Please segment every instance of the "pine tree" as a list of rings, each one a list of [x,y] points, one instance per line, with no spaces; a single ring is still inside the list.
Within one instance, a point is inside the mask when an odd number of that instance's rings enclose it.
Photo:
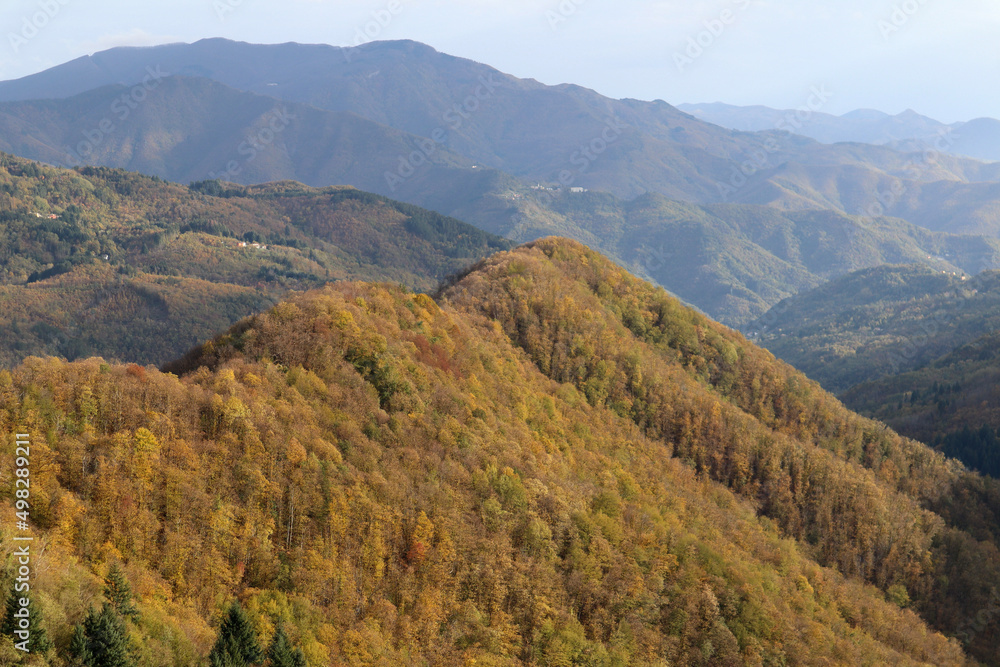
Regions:
[[[29,637],[27,647],[29,653],[44,653],[50,649],[52,645],[42,624],[43,620],[42,612],[35,603],[33,597],[28,593],[15,591],[16,581],[11,585],[11,591],[7,601],[3,623],[0,627],[0,634],[12,637],[15,644],[24,641],[21,637],[15,634],[15,630],[21,630],[20,617],[16,616],[23,609],[19,601],[23,598],[28,599],[27,615]]]
[[[106,603],[98,614],[92,607],[82,625],[75,629],[70,650],[74,663],[88,667],[135,667],[134,651],[125,622],[115,611],[110,604]]]
[[[220,627],[218,637],[209,656],[209,660],[212,667],[247,667],[261,662],[264,656],[255,631],[240,604],[234,601],[231,605]]]
[[[90,667],[93,663],[93,656],[90,652],[86,633],[82,625],[76,625],[74,629],[74,634],[69,647],[69,652],[72,658],[71,664],[75,667]]]
[[[113,563],[105,580],[104,597],[121,618],[131,618],[134,622],[139,620],[139,612],[133,603],[131,588],[127,579],[118,564]]]
[[[301,649],[293,648],[284,630],[283,626],[279,623],[267,653],[270,667],[305,667],[306,663]]]

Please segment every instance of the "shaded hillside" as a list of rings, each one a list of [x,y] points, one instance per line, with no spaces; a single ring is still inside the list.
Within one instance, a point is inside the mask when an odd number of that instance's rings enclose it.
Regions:
[[[439,151],[445,148],[479,165],[495,168],[526,180],[541,180],[604,190],[628,199],[649,191],[685,201],[771,203],[788,209],[835,207],[853,214],[869,208],[885,192],[921,193],[917,202],[890,206],[888,213],[944,229],[944,222],[927,214],[918,221],[902,212],[919,217],[924,207],[941,209],[943,202],[971,205],[959,192],[961,184],[999,179],[1000,167],[944,154],[926,162],[922,150],[910,153],[862,144],[827,145],[782,133],[739,133],[704,122],[661,101],[613,100],[574,85],[549,86],[507,75],[488,66],[440,53],[415,41],[376,42],[349,49],[320,45],[255,45],[214,39],[145,48],[119,48],[84,57],[35,75],[0,84],[3,108],[17,117],[21,101],[39,98],[66,98],[112,84],[138,84],[151,72],[209,78],[232,88],[329,111],[351,113],[416,136],[433,138]],[[982,210],[999,197],[992,188],[978,188],[975,205]],[[379,172],[398,168],[398,153],[377,161]],[[296,177],[287,172],[258,175],[256,181]],[[739,184],[742,169],[757,176],[748,187]],[[946,182],[942,189],[922,191],[922,184]],[[21,124],[11,128],[14,138],[25,132]],[[961,219],[952,216],[947,224],[961,225]],[[380,154],[364,155],[366,165]]]
[[[203,183],[195,190],[119,170],[88,168],[76,171],[54,169],[0,154],[0,363],[10,366],[29,354],[53,354],[71,358],[93,355],[150,363],[167,361],[243,317],[271,306],[290,291],[346,279],[390,280],[423,290],[434,288],[440,279],[509,244],[456,220],[349,188],[310,189],[296,182],[226,190],[217,183]]]
[[[968,641],[979,656],[996,659],[992,633],[970,633],[962,623],[996,566],[996,553],[926,510],[950,484],[979,482],[927,450],[855,417],[786,366],[572,242],[546,241],[489,259],[447,291],[443,303],[393,287],[347,283],[299,296],[237,326],[162,373],[151,368],[33,359],[0,376],[1,428],[33,433],[33,519],[50,546],[36,564],[67,563],[39,580],[37,595],[58,651],[67,652],[71,631],[110,565],[122,559],[137,596],[138,620],[129,622],[145,665],[190,664],[208,652],[223,606],[238,596],[264,638],[282,622],[311,665],[428,664],[756,665],[846,663],[968,665],[958,642],[929,630],[907,604]],[[953,570],[968,555],[982,564],[976,572]],[[989,539],[995,524],[979,512],[981,536]],[[11,530],[11,510],[0,517],[5,532]]]
[[[945,446],[969,465],[996,477],[1000,477],[1000,447],[987,435],[977,436],[985,426],[991,433],[1000,429],[1000,329],[965,344],[957,345],[955,350],[915,370],[856,385],[843,394],[844,401],[854,409],[871,415],[885,422],[900,432],[929,443]],[[957,438],[962,431],[970,431],[962,438]],[[960,440],[969,441],[969,446],[962,445]]]
[[[1000,240],[987,237],[959,236],[931,232],[897,219],[852,217],[831,211],[779,211],[769,207],[733,204],[700,206],[670,200],[652,193],[627,202],[604,193],[549,193],[525,190],[518,199],[507,193],[505,202],[517,211],[512,217],[489,230],[520,242],[550,235],[569,236],[601,249],[630,270],[661,285],[729,326],[748,327],[774,303],[858,269],[889,264],[920,263],[951,272],[971,273],[1000,266]]]
[[[410,158],[420,144],[419,138],[345,112],[331,112],[236,90],[204,78],[167,77],[155,82],[137,104],[129,96],[133,89],[123,85],[107,86],[66,99],[5,104],[0,115],[0,150],[61,166],[97,165],[128,169],[182,183],[216,178],[246,184],[292,179],[313,186],[348,185],[421,204],[445,201],[444,210],[483,189],[491,176],[486,170],[471,171],[472,162],[439,146],[419,155],[411,168],[390,182],[385,174],[400,171],[399,161]]]
[[[990,271],[964,278],[917,266],[887,266],[853,273],[780,303],[760,319],[753,328],[760,333],[758,342],[832,391],[841,392],[854,385],[922,367],[958,348],[1000,328],[1000,274]]]

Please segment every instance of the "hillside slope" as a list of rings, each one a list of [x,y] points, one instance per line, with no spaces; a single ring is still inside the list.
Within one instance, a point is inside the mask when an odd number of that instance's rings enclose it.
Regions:
[[[447,55],[413,41],[375,42],[348,49],[322,45],[256,45],[209,38],[196,43],[106,50],[15,81],[0,82],[0,108],[16,116],[26,100],[74,97],[110,85],[137,85],[155,75],[207,78],[234,89],[330,112],[346,112],[431,141],[434,148],[463,156],[473,164],[500,170],[521,179],[600,189],[628,199],[650,191],[684,201],[770,204],[787,209],[835,208],[854,215],[885,199],[888,213],[937,230],[997,233],[989,213],[1000,197],[993,181],[1000,181],[1000,166],[940,153],[928,161],[922,149],[910,152],[862,144],[827,145],[782,132],[760,133],[734,132],[700,120],[662,101],[614,100],[575,85],[547,86],[533,80],[516,78],[483,64]],[[271,173],[256,180],[296,178],[292,173]],[[181,135],[187,122],[183,115],[173,118]],[[948,215],[949,206],[963,206],[965,215]],[[21,124],[15,125],[13,137],[24,132]],[[398,154],[386,168],[396,170]]]
[[[1000,370],[996,354],[1000,324],[1000,283],[996,271],[963,278],[917,266],[897,266],[857,272],[780,303],[754,326],[757,341],[839,394],[849,408],[882,421],[904,435],[932,444],[981,472],[1000,478],[1000,447],[996,438],[1000,423],[997,411]]]
[[[266,309],[290,292],[344,279],[387,280],[430,291],[443,278],[510,243],[453,219],[349,188],[311,189],[295,182],[224,190],[216,183],[203,183],[195,190],[123,171],[105,169],[57,170],[0,153],[0,365],[13,366],[28,354],[52,354],[72,358],[96,355],[144,363],[164,363],[249,314]]]
[[[852,415],[798,374],[573,242],[548,240],[491,258],[445,291],[441,302],[389,286],[344,283],[296,297],[242,323],[164,370],[31,358],[12,372],[0,371],[0,425],[33,434],[33,521],[49,545],[37,566],[48,567],[37,592],[59,651],[66,651],[72,629],[111,563],[124,560],[142,615],[131,625],[145,665],[190,663],[207,652],[223,605],[238,596],[265,639],[281,621],[312,665],[422,664],[557,665],[969,664],[958,643],[932,631],[906,604],[963,639],[982,658],[996,661],[994,636],[964,625],[998,562],[990,516],[978,512],[980,544],[951,519],[920,508],[964,481],[970,491],[982,482],[936,455]],[[979,559],[975,573],[960,569],[965,556]],[[13,512],[4,512],[0,524],[10,532]]]
[[[136,103],[130,96],[135,89],[122,85],[105,86],[67,99],[12,103],[0,106],[0,150],[48,163],[67,167],[94,165],[126,169],[182,183],[212,179],[249,184],[293,180],[313,186],[349,185],[417,204],[461,202],[483,186],[492,176],[489,170],[471,170],[472,161],[436,145],[412,159],[414,166],[395,179],[387,179],[385,174],[399,172],[401,160],[406,160],[423,145],[420,138],[346,112],[332,112],[233,89],[209,79],[172,76],[155,81]]]
[[[756,502],[760,511],[813,550],[819,562],[885,587],[904,585],[925,617],[944,629],[959,626],[970,611],[988,607],[989,582],[1000,570],[997,546],[1000,487],[961,468],[924,445],[900,437],[883,426],[856,416],[800,374],[727,329],[686,310],[651,286],[635,280],[599,256],[575,244],[550,239],[490,259],[443,294],[450,302],[498,321],[511,338],[553,379],[576,385],[594,405],[605,405],[666,443],[676,457]],[[997,661],[996,646],[980,636],[977,651]],[[981,563],[974,578],[991,571],[975,584],[962,562],[968,557]],[[892,527],[899,520],[911,527],[902,531]],[[906,581],[896,577],[903,570],[914,576]]]
[[[968,343],[959,345],[952,351],[915,370],[901,373],[856,385],[843,393],[843,400],[852,408],[881,420],[908,436],[943,447],[946,452],[987,474],[1000,478],[1000,452],[995,435],[1000,429],[1000,330],[995,330]]]
[[[913,370],[930,363],[959,347],[1000,329],[1000,274],[992,270],[964,278],[923,266],[886,266],[852,273],[777,304],[752,327],[760,334],[757,341],[776,355],[801,370],[831,391],[840,392],[858,384]]]
[[[522,243],[551,235],[572,237],[601,250],[634,273],[659,284],[726,325],[745,328],[779,301],[861,268],[904,263],[920,263],[940,271],[970,273],[1000,266],[1000,240],[990,237],[952,235],[928,231],[899,219],[854,217],[831,211],[780,211],[766,206],[727,204],[701,206],[675,201],[650,193],[626,202],[605,193],[547,193],[527,190],[510,203],[517,212],[497,225],[484,228]]]

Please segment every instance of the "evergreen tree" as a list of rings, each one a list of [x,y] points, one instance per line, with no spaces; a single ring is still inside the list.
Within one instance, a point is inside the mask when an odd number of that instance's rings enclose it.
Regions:
[[[209,655],[209,660],[212,667],[244,667],[260,663],[264,657],[255,630],[239,602],[233,601],[220,627],[216,643]]]
[[[139,620],[139,612],[133,603],[131,588],[126,577],[118,564],[113,563],[105,580],[104,597],[121,618],[131,618],[134,622]]]
[[[70,650],[73,659],[76,663],[88,667],[134,667],[135,663],[134,651],[125,622],[115,611],[110,604],[106,603],[98,614],[92,607],[82,625],[76,627]]]
[[[283,626],[279,623],[267,653],[270,667],[305,667],[306,663],[301,649],[293,648],[284,630]]]
[[[29,653],[44,653],[50,649],[52,645],[42,624],[43,622],[42,612],[35,603],[31,595],[15,590],[16,581],[11,584],[11,591],[7,601],[3,623],[0,627],[0,634],[12,637],[15,644],[24,641],[19,636],[15,634],[15,630],[21,630],[20,617],[16,616],[22,609],[20,598],[28,598],[27,615],[29,637],[27,646]]]
[[[90,652],[86,633],[82,625],[76,625],[74,629],[74,634],[69,647],[69,652],[72,659],[71,664],[75,667],[90,667],[93,663],[93,656]]]

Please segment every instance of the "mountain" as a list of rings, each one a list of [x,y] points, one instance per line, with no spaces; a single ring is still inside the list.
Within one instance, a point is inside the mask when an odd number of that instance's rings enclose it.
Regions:
[[[677,108],[700,119],[729,129],[754,132],[780,129],[814,139],[823,143],[856,142],[888,146],[898,150],[910,152],[932,149],[946,153],[989,161],[1000,161],[1000,120],[989,118],[979,118],[966,122],[946,124],[908,110],[896,115],[868,109],[857,110],[840,116],[815,111],[808,108],[779,110],[763,106],[737,106],[720,103],[705,104],[680,104]]]
[[[210,78],[229,87],[332,111],[350,112],[416,136],[433,139],[433,145],[522,179],[604,190],[628,199],[651,190],[676,199],[701,202],[744,201],[738,186],[735,194],[720,190],[746,162],[756,171],[768,171],[785,163],[834,169],[846,178],[875,182],[885,178],[917,182],[952,180],[964,182],[1000,180],[1000,166],[947,156],[916,171],[912,167],[922,156],[873,146],[832,147],[777,133],[737,133],[703,122],[661,101],[613,100],[574,85],[547,86],[530,79],[519,79],[482,64],[442,54],[425,45],[408,41],[370,43],[349,49],[320,45],[255,45],[213,38],[192,44],[110,49],[19,80],[0,83],[0,100],[12,102],[43,98],[65,98],[107,85],[148,86],[151,78],[177,75]],[[826,207],[822,181],[801,183],[796,207]],[[847,204],[853,214],[879,194],[877,190]],[[392,171],[398,166],[395,158],[384,167]]]
[[[192,189],[132,173],[98,167],[62,171],[0,153],[0,341],[0,364],[11,367],[27,355],[57,354],[71,359],[93,355],[144,363],[163,363],[251,313],[270,307],[292,290],[312,288],[332,280],[391,280],[417,289],[432,290],[442,278],[497,250],[510,247],[510,243],[453,219],[350,188],[312,189],[294,182],[245,188],[209,182]]]
[[[961,276],[923,266],[885,266],[852,273],[779,303],[751,327],[758,333],[757,342],[822,384],[830,391],[843,392],[852,386],[923,367],[957,348],[1000,329],[1000,274],[992,270],[973,276]]]
[[[569,236],[597,246],[631,271],[668,288],[673,293],[729,326],[746,327],[778,301],[860,268],[907,262],[922,263],[947,272],[974,273],[985,267],[1000,267],[1000,241],[994,238],[950,235],[930,232],[895,218],[857,218],[832,211],[779,211],[771,207],[732,204],[700,206],[673,201],[651,193],[627,202],[601,192],[569,193],[541,193],[525,189],[521,197],[512,200],[519,213],[486,230],[521,242],[549,235]],[[466,210],[455,213],[465,218]]]
[[[996,632],[977,621],[1000,569],[995,483],[846,409],[798,372],[575,242],[549,239],[493,256],[451,281],[435,298],[393,286],[345,282],[300,295],[248,319],[164,369],[35,358],[0,376],[0,422],[31,434],[33,521],[53,563],[35,589],[57,649],[64,656],[87,599],[101,599],[101,580],[118,561],[131,584],[139,614],[127,622],[144,664],[195,664],[215,641],[214,619],[237,597],[265,643],[280,623],[311,664],[681,664],[702,665],[863,663],[960,665],[998,661]],[[0,518],[4,533],[14,530],[13,510]]]
[[[896,115],[868,109],[857,110],[840,116],[809,109],[776,109],[760,105],[738,106],[718,102],[703,104],[681,104],[676,107],[702,120],[727,128],[743,131],[762,131],[780,129],[811,138],[826,144],[850,142],[884,145],[911,140],[926,140],[958,128],[908,110]],[[957,149],[949,152],[965,155]]]
[[[1000,266],[995,240],[930,234],[895,220],[852,220],[843,215],[796,211],[781,213],[758,206],[716,206],[711,212],[648,193],[628,202],[605,193],[570,193],[530,187],[501,172],[485,168],[472,169],[472,162],[441,149],[407,179],[389,182],[385,168],[422,143],[419,138],[345,112],[330,112],[238,91],[204,78],[164,77],[121,123],[112,112],[129,89],[113,85],[66,99],[7,104],[7,113],[0,117],[0,147],[49,162],[89,161],[154,174],[185,183],[207,176],[252,183],[287,178],[315,186],[337,182],[400,198],[471,221],[481,228],[522,242],[553,234],[571,236],[591,244],[730,325],[743,326],[782,298],[854,269],[889,262],[917,261],[929,254],[955,254],[949,270]]]
[[[156,81],[133,108],[121,101],[129,98],[129,86],[102,87],[67,99],[20,103],[6,106],[0,116],[0,149],[51,164],[70,166],[92,164],[129,169],[183,183],[212,179],[250,184],[292,179],[313,186],[348,185],[417,202],[461,201],[485,186],[476,183],[490,180],[489,170],[471,171],[471,162],[443,149],[431,151],[419,170],[391,185],[384,174],[395,168],[401,156],[410,156],[420,139],[345,112],[330,112],[235,90],[203,78],[167,77]]]
[[[348,49],[317,45],[253,45],[218,39],[194,43],[101,52],[20,80],[0,84],[0,148],[57,165],[87,162],[138,170],[183,183],[215,178],[242,183],[294,180],[316,187],[346,184],[421,206],[520,242],[550,235],[569,235],[592,246],[728,324],[743,327],[781,299],[849,271],[886,262],[911,262],[947,252],[955,257],[941,268],[972,272],[999,267],[991,238],[1000,235],[1000,166],[941,154],[930,162],[925,155],[860,144],[827,145],[782,132],[733,132],[697,119],[661,101],[613,100],[574,85],[550,86],[507,75],[485,65],[443,54],[415,42],[379,42]],[[965,238],[928,235],[913,225],[941,232],[964,234]]]
[[[979,118],[955,126],[955,145],[951,151],[954,152],[985,160],[1000,160],[1000,120],[989,118]]]

